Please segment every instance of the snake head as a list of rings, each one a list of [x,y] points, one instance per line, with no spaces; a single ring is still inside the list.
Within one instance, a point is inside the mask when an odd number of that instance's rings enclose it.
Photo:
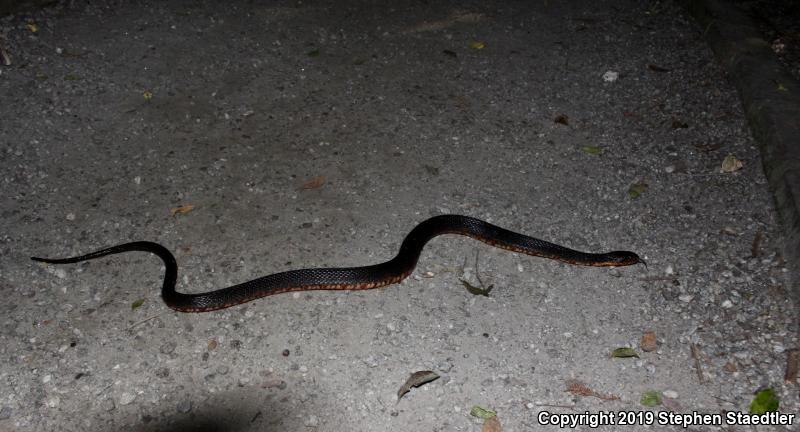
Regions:
[[[608,253],[607,256],[609,259],[609,265],[614,266],[625,266],[639,264],[644,264],[646,268],[646,262],[639,257],[636,253],[628,251],[614,251]]]

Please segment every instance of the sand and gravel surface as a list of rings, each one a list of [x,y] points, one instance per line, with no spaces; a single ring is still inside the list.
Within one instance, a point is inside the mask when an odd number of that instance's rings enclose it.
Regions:
[[[776,211],[736,92],[684,8],[669,2],[415,2],[390,6],[373,2],[91,2],[76,0],[0,18],[0,182],[0,295],[0,431],[480,431],[485,420],[469,415],[475,405],[496,411],[504,432],[561,430],[541,423],[541,413],[609,413],[616,419],[648,420],[646,413],[717,414],[748,411],[756,391],[773,388],[783,414],[800,413],[797,380],[785,380],[787,361],[800,346]],[[179,263],[178,290],[204,292],[292,268],[370,264],[392,258],[405,234],[425,218],[444,213],[468,214],[513,230],[586,251],[632,250],[646,259],[648,265],[612,269],[580,267],[499,250],[467,238],[443,235],[429,243],[413,275],[401,284],[375,290],[288,293],[208,314],[183,314],[165,307],[158,293],[164,266],[152,254],[131,253],[65,267],[33,263],[29,256],[69,256],[132,240],[157,241],[172,250]],[[797,431],[797,419],[791,426],[603,426],[596,430]],[[440,378],[410,391],[398,402],[396,393],[412,372],[433,370]],[[494,285],[488,297],[468,293],[460,279],[476,284]],[[621,346],[633,348],[639,357],[613,358],[610,353]],[[660,405],[642,406],[648,391],[661,395]]]

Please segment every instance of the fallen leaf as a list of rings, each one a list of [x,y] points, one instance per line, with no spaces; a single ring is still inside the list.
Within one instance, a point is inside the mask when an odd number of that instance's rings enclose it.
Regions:
[[[702,144],[696,143],[692,145],[695,147],[699,150],[705,153],[709,153],[716,150],[720,149],[723,145],[720,143],[704,143]]]
[[[183,205],[171,209],[170,212],[173,217],[179,214],[186,214],[192,211],[195,207],[196,206],[189,204],[185,204],[187,205]]]
[[[729,361],[723,366],[723,370],[729,373],[733,373],[738,371],[738,368],[735,363]]]
[[[73,74],[66,74],[64,78],[65,81],[75,81],[79,80],[79,77],[77,75]]]
[[[728,154],[722,162],[721,167],[721,172],[728,172],[726,173],[734,172],[739,170],[743,167],[743,163],[739,160],[732,154]]]
[[[581,151],[582,151],[589,154],[599,154],[603,153],[604,149],[602,147],[594,146],[585,146],[581,147]]]
[[[211,351],[217,348],[218,344],[218,342],[214,339],[212,339],[208,341],[207,347],[208,351]]]
[[[397,400],[399,401],[405,394],[409,392],[412,387],[414,388],[435,380],[439,378],[439,375],[431,371],[417,371],[412,374],[400,388],[397,393]]]
[[[485,48],[485,43],[480,41],[474,41],[469,44],[469,46],[470,48],[478,50]]]
[[[643,351],[648,352],[655,351],[657,348],[657,340],[655,332],[651,331],[646,331],[642,336],[640,342],[640,346]]]
[[[444,54],[449,56],[453,58],[457,58],[457,53],[451,50],[448,50],[446,49],[442,51],[443,53]]]
[[[302,190],[306,190],[315,189],[320,187],[324,185],[325,181],[325,177],[323,176],[318,176],[313,178],[305,183],[299,188]]]
[[[153,98],[153,94],[151,91],[147,90],[143,92],[143,95],[144,99],[148,101],[152,99]]]
[[[10,66],[12,63],[10,55],[8,54],[2,44],[3,43],[0,43],[0,56],[2,59],[2,64],[6,66]],[[0,42],[2,42],[2,40],[0,40]]]
[[[652,390],[650,390],[643,393],[640,402],[642,406],[651,407],[659,405],[662,403],[662,396],[660,392]]]
[[[480,406],[476,405],[471,408],[470,415],[480,418],[487,419],[496,416],[496,412],[490,409],[484,408]]]
[[[751,244],[751,256],[754,258],[758,258],[761,254],[760,249],[761,243],[763,239],[763,233],[760,228],[756,233],[753,240]]]
[[[26,26],[30,32],[35,33],[39,32],[38,31],[38,27],[37,24],[33,23],[34,22],[30,22],[26,24]]]
[[[648,64],[648,68],[653,71],[656,72],[669,72],[672,70],[665,68],[652,64]]]
[[[439,168],[434,166],[428,165],[423,165],[424,168],[428,173],[429,174],[433,176],[438,176],[440,172]]]
[[[307,56],[312,58],[319,57],[320,53],[320,50],[318,49],[314,49],[314,50],[307,52]]]
[[[403,33],[410,33],[436,31],[444,29],[458,23],[476,23],[486,19],[485,15],[481,13],[463,12],[453,12],[446,19],[430,22],[424,22],[403,31]]]
[[[673,118],[672,121],[671,125],[673,129],[685,128],[689,127],[688,123],[684,122],[681,120],[677,118]]]
[[[490,285],[486,288],[477,287],[462,279],[460,279],[461,282],[466,289],[470,294],[483,296],[488,297],[493,288],[493,285]]]
[[[779,407],[779,401],[773,389],[767,388],[756,393],[756,395],[750,405],[749,413],[758,415],[773,411],[777,411]]]
[[[579,380],[572,379],[566,382],[567,386],[566,391],[572,394],[582,396],[589,396],[598,398],[604,400],[617,400],[620,398],[618,396],[609,394],[610,395],[605,395],[594,391],[585,384]]]
[[[637,198],[642,194],[648,189],[648,184],[643,182],[639,182],[634,184],[629,187],[628,194],[633,200]]]
[[[785,383],[789,384],[797,382],[798,374],[798,369],[800,366],[800,349],[792,349],[787,351],[787,361],[784,378]]]
[[[566,391],[572,394],[582,396],[594,396],[595,392],[583,383],[577,380],[569,380],[567,383],[567,387]]]
[[[482,427],[481,432],[502,432],[501,424],[497,416],[493,416],[485,419]]]
[[[564,125],[568,125],[568,116],[563,114],[558,114],[554,119],[554,123],[562,124]]]
[[[629,358],[634,357],[639,358],[638,353],[634,349],[627,347],[621,347],[613,350],[610,357],[617,358]]]
[[[134,310],[135,310],[142,306],[145,301],[146,300],[142,298],[142,299],[135,300],[131,305],[131,309]]]

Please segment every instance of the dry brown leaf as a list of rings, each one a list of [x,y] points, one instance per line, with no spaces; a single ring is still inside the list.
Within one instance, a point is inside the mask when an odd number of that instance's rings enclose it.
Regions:
[[[192,211],[195,207],[195,206],[190,204],[186,204],[178,207],[173,208],[170,210],[171,216],[175,216],[179,214],[186,214]]]
[[[652,71],[657,72],[670,72],[670,69],[665,68],[654,64],[648,64],[648,68]]]
[[[743,166],[742,161],[737,159],[734,155],[728,154],[722,162],[721,167],[721,172],[725,172],[727,173],[734,172],[740,170]]]
[[[673,117],[671,125],[673,129],[687,128],[689,127],[688,123],[687,123],[676,117]]]
[[[403,31],[404,34],[424,32],[435,31],[441,30],[451,26],[457,23],[477,23],[483,21],[487,17],[482,13],[475,13],[471,12],[455,11],[449,15],[446,19],[429,22],[423,22],[417,25],[411,27]]]
[[[705,153],[709,153],[717,150],[721,148],[722,148],[722,144],[717,142],[713,142],[709,143],[696,143],[692,145],[700,151]]]
[[[735,363],[729,361],[723,366],[723,370],[729,373],[733,373],[738,371],[738,368]]]
[[[208,351],[211,351],[217,348],[218,344],[218,342],[214,339],[210,339],[212,340],[209,340],[207,345]]]
[[[567,387],[566,391],[570,393],[575,395],[586,396],[594,396],[594,391],[589,388],[583,383],[577,380],[569,380],[567,383]]]
[[[763,233],[760,228],[759,229],[754,237],[753,241],[751,245],[751,255],[753,258],[757,258],[761,255],[760,250],[761,243],[763,239]]]
[[[598,398],[604,400],[617,400],[620,398],[618,396],[610,394],[606,395],[598,393],[591,389],[582,382],[578,380],[567,380],[567,386],[566,391],[572,394],[582,396],[590,396]]]
[[[318,176],[313,178],[305,183],[299,188],[302,190],[306,190],[315,189],[320,187],[325,184],[325,180],[326,180],[324,176]]]
[[[796,349],[792,349],[787,351],[787,362],[784,379],[785,383],[789,384],[797,382],[798,376],[798,369],[800,366],[800,350]]]
[[[563,114],[559,114],[554,118],[554,122],[560,124],[567,125],[569,124],[569,120],[567,115]]]
[[[651,331],[646,331],[642,336],[640,342],[640,346],[643,351],[647,352],[651,352],[657,350],[657,340],[655,332]]]
[[[494,416],[489,418],[485,419],[481,430],[483,432],[502,432],[501,424],[497,416]]]
[[[439,375],[431,371],[417,371],[412,374],[400,388],[397,393],[398,402],[405,394],[409,392],[412,387],[418,387],[439,378]]]

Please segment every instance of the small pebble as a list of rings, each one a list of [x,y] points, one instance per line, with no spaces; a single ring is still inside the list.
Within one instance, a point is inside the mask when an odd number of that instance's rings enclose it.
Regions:
[[[731,300],[727,299],[723,301],[721,305],[722,307],[727,309],[733,307],[733,304]]]
[[[185,400],[180,402],[179,402],[176,407],[177,411],[183,413],[187,413],[191,411],[192,406],[191,401]]]
[[[319,424],[319,420],[316,416],[312,414],[307,417],[304,422],[304,426],[309,427],[317,427]]]
[[[694,295],[688,294],[683,294],[678,297],[680,301],[685,302],[683,303],[688,303],[692,301],[694,297]]]
[[[115,405],[114,401],[110,398],[106,398],[108,399],[104,399],[101,403],[101,408],[106,411],[109,412],[114,410],[115,409]]]
[[[73,213],[69,213],[66,215],[66,219],[70,221],[74,221],[76,219],[76,215]]]
[[[617,80],[619,76],[619,73],[614,71],[608,71],[604,73],[602,79],[606,82],[613,82]]]
[[[127,392],[124,392],[120,395],[119,402],[122,405],[127,405],[133,402],[136,398],[136,394],[131,393]]]
[[[173,341],[170,341],[165,343],[160,346],[159,351],[163,354],[168,354],[172,353],[175,349],[177,345],[177,343]]]

